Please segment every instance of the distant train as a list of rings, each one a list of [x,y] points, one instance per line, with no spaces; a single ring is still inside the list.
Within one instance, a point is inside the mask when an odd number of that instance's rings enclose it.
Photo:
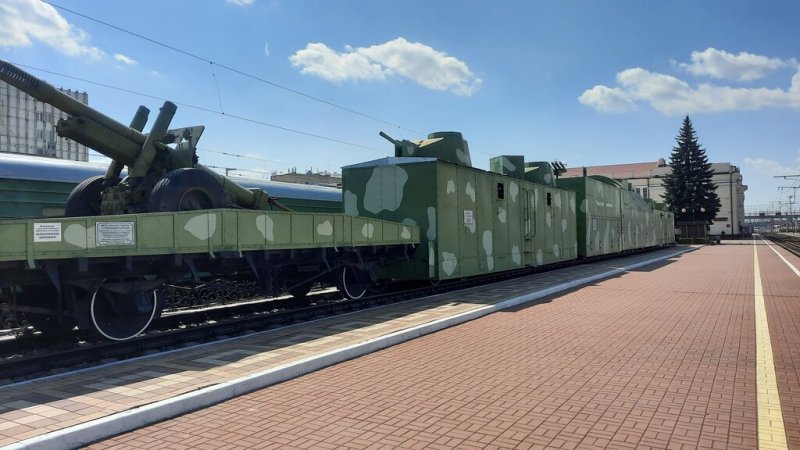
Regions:
[[[75,186],[86,179],[104,174],[109,166],[100,163],[82,162],[18,154],[0,153],[0,219],[9,218],[63,217],[67,198]],[[233,176],[233,180],[245,187],[263,189],[278,199],[282,204],[295,211],[316,211],[337,212],[341,210],[341,190],[336,188],[271,181]]]

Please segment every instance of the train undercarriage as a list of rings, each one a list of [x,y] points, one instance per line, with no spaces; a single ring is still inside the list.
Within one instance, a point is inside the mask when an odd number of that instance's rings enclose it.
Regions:
[[[213,302],[217,293],[230,297],[253,295],[272,297],[288,294],[296,298],[304,298],[313,285],[334,286],[347,298],[360,298],[375,281],[373,271],[375,267],[406,259],[415,248],[411,245],[380,245],[364,247],[331,249],[323,248],[237,252],[219,252],[212,257],[208,254],[185,254],[51,260],[37,261],[37,268],[32,270],[19,263],[0,263],[0,300],[11,313],[21,313],[33,327],[46,334],[64,333],[76,327],[93,331],[103,338],[114,340],[126,340],[143,333],[163,309],[182,304],[175,295],[201,285],[205,288],[201,302]],[[214,283],[225,279],[225,287],[215,292]]]

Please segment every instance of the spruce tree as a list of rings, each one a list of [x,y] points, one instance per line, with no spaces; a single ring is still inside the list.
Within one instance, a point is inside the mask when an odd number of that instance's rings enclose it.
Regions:
[[[671,174],[665,176],[664,183],[666,192],[664,196],[665,201],[675,215],[675,222],[703,220],[710,225],[719,211],[721,204],[713,183],[711,165],[708,161],[705,150],[698,142],[696,134],[688,114],[684,119],[679,133],[676,139],[678,145],[673,148],[670,159]]]

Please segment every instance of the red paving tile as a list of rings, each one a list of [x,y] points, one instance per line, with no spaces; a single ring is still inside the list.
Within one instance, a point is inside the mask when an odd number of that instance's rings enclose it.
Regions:
[[[91,448],[314,448],[614,448],[753,448],[757,446],[753,277],[753,248],[749,245],[722,245],[702,248],[673,262],[644,268],[541,302],[507,310],[192,413],[95,444]],[[800,448],[800,365],[800,298],[800,280],[765,246],[758,248],[779,387],[789,445]]]

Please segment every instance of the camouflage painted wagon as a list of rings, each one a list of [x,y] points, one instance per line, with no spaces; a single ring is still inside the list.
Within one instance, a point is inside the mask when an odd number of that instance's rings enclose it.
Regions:
[[[559,179],[558,185],[576,192],[578,205],[577,214],[577,232],[578,254],[581,258],[615,254],[623,252],[665,245],[674,244],[674,234],[670,235],[672,231],[671,220],[671,213],[653,208],[653,204],[641,198],[636,192],[629,189],[623,183],[606,177],[593,175],[586,177],[579,177]]]
[[[520,157],[506,157],[494,172],[471,168],[468,145],[459,132],[432,133],[428,139],[415,142],[393,140],[396,156],[343,167],[343,199],[345,213],[352,216],[371,217],[420,227],[420,247],[412,259],[380,270],[378,277],[407,279],[444,280],[543,265],[575,259],[577,255],[575,194],[571,191],[529,180],[540,176],[536,170],[526,171]]]

